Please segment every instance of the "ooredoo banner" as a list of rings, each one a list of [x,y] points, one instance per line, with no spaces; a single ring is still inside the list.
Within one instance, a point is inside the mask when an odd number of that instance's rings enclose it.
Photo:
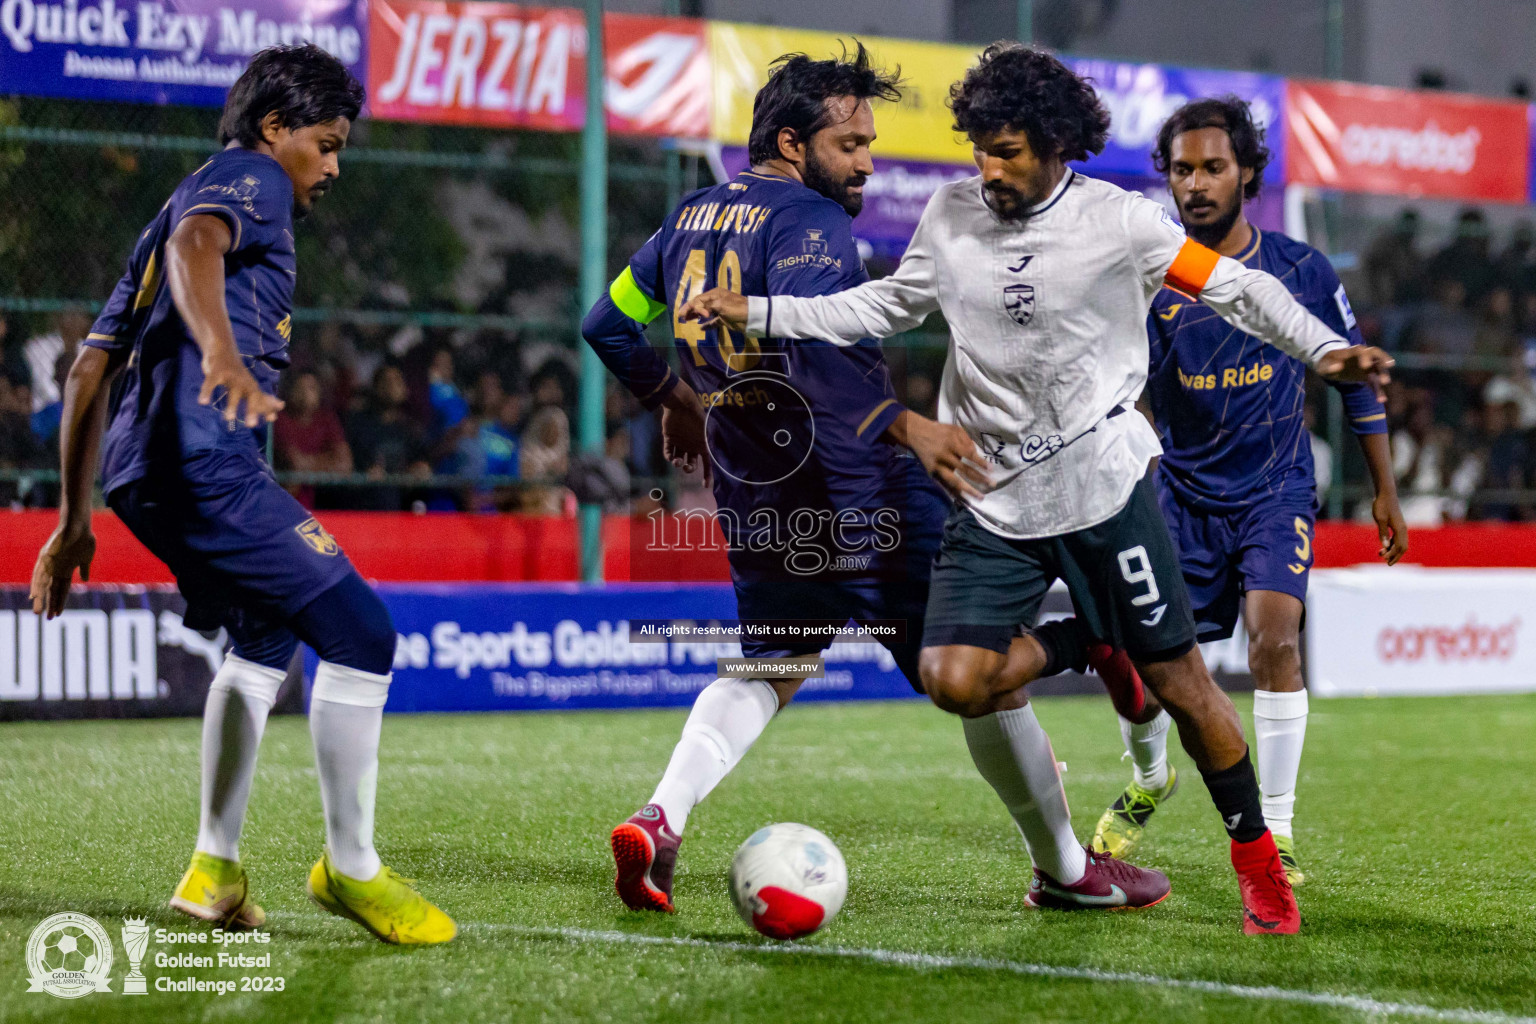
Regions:
[[[1443,93],[1401,90],[1339,82],[1289,81],[1285,89],[1289,182],[1351,191],[1520,203],[1526,201],[1529,126],[1525,104]]]
[[[368,80],[372,115],[397,120],[565,131],[579,130],[585,119],[587,32],[580,9],[527,7],[509,4],[428,0],[373,0],[369,19],[371,41]],[[701,21],[611,14],[605,16],[608,127],[615,132],[703,138],[709,131],[709,58]]]
[[[1536,691],[1536,570],[1510,569],[1455,570],[1399,566],[1388,570],[1376,567],[1313,571],[1309,589],[1306,632],[1309,686],[1317,696],[1420,695]]]
[[[346,64],[360,79],[364,76],[366,0],[82,0],[0,0],[0,95],[11,93],[87,99],[218,106],[255,52],[276,44],[316,43]]]

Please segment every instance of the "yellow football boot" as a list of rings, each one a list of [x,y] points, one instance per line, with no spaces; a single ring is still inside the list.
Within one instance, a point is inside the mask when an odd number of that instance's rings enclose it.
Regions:
[[[1275,833],[1273,837],[1279,854],[1281,864],[1289,881],[1293,888],[1301,886],[1304,882],[1306,877],[1298,861],[1295,850],[1295,839],[1291,836],[1285,836]]]
[[[194,853],[189,867],[176,888],[169,902],[171,908],[197,919],[219,924],[228,929],[256,929],[266,921],[264,911],[250,899],[247,875],[239,863],[198,851]]]
[[[1118,859],[1128,860],[1140,840],[1151,817],[1161,804],[1175,794],[1179,785],[1179,777],[1175,767],[1168,765],[1168,782],[1160,789],[1155,791],[1146,789],[1132,781],[1100,819],[1091,842],[1091,849],[1097,853],[1107,853]]]
[[[456,926],[452,919],[418,893],[412,886],[412,882],[384,866],[372,880],[360,881],[340,874],[331,866],[327,852],[311,869],[306,885],[309,896],[322,908],[336,915],[355,921],[382,941],[393,944],[431,944],[447,942],[456,936]]]

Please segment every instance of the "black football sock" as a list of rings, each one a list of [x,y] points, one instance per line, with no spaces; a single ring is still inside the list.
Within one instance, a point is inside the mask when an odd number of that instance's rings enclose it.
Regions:
[[[1230,837],[1237,842],[1250,842],[1262,836],[1267,829],[1262,813],[1260,792],[1255,772],[1246,749],[1239,761],[1227,769],[1210,773],[1202,772],[1202,776]]]
[[[1070,617],[1040,624],[1029,631],[1041,645],[1046,655],[1046,664],[1039,678],[1052,676],[1070,670],[1083,674],[1087,667],[1087,651],[1092,639],[1085,627],[1077,617]]]

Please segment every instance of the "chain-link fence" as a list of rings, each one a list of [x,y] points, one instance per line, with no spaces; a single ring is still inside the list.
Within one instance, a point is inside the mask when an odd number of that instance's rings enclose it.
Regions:
[[[464,509],[564,513],[578,495],[617,511],[678,502],[698,481],[681,481],[661,457],[656,421],[612,385],[607,404],[608,445],[601,456],[576,457],[569,424],[577,390],[578,140],[575,136],[363,121],[343,158],[342,180],[300,229],[288,411],[270,441],[280,477],[315,507]],[[1308,205],[1309,234],[1334,254],[1370,339],[1400,354],[1392,407],[1398,480],[1417,518],[1536,518],[1536,384],[1536,253],[1517,213],[1493,211],[1478,222],[1429,206],[1416,237],[1398,236],[1395,203],[1354,199]],[[14,98],[0,101],[0,502],[44,506],[56,501],[58,384],[73,350],[120,274],[135,237],[181,180],[214,152],[217,110]],[[610,167],[609,269],[617,271],[684,191],[713,180],[706,162],[656,142],[613,139]],[[1315,382],[1308,401],[1326,516],[1365,516],[1373,487],[1332,391]],[[899,394],[917,410],[933,414],[947,338],[936,317],[922,331],[886,342]],[[666,317],[653,326],[652,342],[673,356]]]

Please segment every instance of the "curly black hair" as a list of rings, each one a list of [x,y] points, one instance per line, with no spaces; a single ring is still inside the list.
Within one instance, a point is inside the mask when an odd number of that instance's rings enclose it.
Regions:
[[[804,53],[785,54],[775,60],[768,80],[755,97],[748,149],[750,162],[755,165],[780,157],[778,134],[784,127],[794,130],[800,139],[806,140],[830,124],[831,116],[825,103],[830,97],[851,96],[860,99],[877,98],[894,102],[900,99],[900,67],[888,72],[872,65],[868,49],[855,38],[855,50],[851,56],[845,46],[840,57],[826,60],[813,60]]]
[[[340,118],[356,121],[364,100],[364,89],[341,61],[314,44],[270,47],[256,53],[228,93],[218,128],[221,145],[236,139],[245,148],[254,148],[261,140],[261,123],[268,113],[278,113],[285,128],[296,130]]]
[[[1009,129],[1023,131],[1036,155],[1044,160],[1056,154],[1064,160],[1082,160],[1103,150],[1108,137],[1111,117],[1088,80],[1075,74],[1052,54],[1014,42],[1000,41],[987,46],[980,59],[950,91],[949,104],[954,116],[954,130],[975,139]]]
[[[1170,164],[1172,139],[1185,132],[1207,128],[1220,128],[1228,134],[1239,167],[1253,170],[1252,177],[1244,187],[1244,199],[1253,199],[1260,191],[1264,171],[1271,159],[1271,154],[1265,143],[1265,130],[1254,121],[1248,103],[1233,94],[1221,97],[1200,99],[1188,103],[1176,110],[1160,128],[1156,144],[1151,154],[1153,164],[1158,173],[1166,176]]]

